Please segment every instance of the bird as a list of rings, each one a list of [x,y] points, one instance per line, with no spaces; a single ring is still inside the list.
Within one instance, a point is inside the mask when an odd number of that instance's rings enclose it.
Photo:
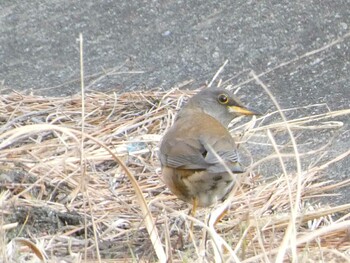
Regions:
[[[239,116],[246,115],[261,115],[257,111],[247,108],[234,96],[232,92],[224,88],[205,88],[189,99],[187,103],[181,108],[176,117],[173,124],[165,133],[160,143],[158,156],[160,161],[162,177],[165,184],[175,196],[188,203],[192,204],[192,214],[199,207],[209,207],[218,202],[225,200],[232,189],[236,180],[236,174],[244,172],[244,167],[240,162],[235,141],[228,130],[228,126],[233,119]]]

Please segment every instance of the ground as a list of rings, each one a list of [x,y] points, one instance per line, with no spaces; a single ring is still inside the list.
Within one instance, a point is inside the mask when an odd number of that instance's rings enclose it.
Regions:
[[[3,90],[31,90],[34,94],[57,96],[79,92],[79,50],[77,40],[81,32],[84,39],[84,60],[87,90],[138,90],[156,88],[168,89],[185,84],[185,88],[195,88],[210,80],[225,60],[229,61],[220,77],[235,86],[249,79],[248,73],[252,70],[258,74],[265,73],[261,78],[269,87],[283,108],[297,107],[325,103],[333,110],[349,108],[350,94],[349,90],[350,68],[350,10],[347,1],[328,2],[312,1],[281,1],[274,3],[266,1],[214,1],[201,3],[184,1],[105,1],[101,2],[57,0],[53,1],[2,1],[0,15],[0,78]],[[275,109],[266,95],[253,81],[242,85],[241,97],[257,109],[266,112]],[[336,154],[350,148],[349,118],[343,118],[345,125],[340,131],[332,149]],[[348,161],[329,170],[329,178],[343,180],[348,178],[350,166]]]
[[[269,97],[251,76],[251,70],[268,86],[282,108],[302,107],[312,105],[324,105],[299,111],[300,116],[333,110],[348,109],[350,105],[350,4],[348,0],[334,1],[288,0],[274,1],[153,1],[71,1],[67,0],[37,1],[3,0],[0,4],[0,69],[1,93],[8,93],[14,90],[46,96],[69,96],[80,92],[79,44],[77,40],[81,32],[84,40],[84,51],[85,83],[87,91],[122,91],[181,88],[194,90],[210,80],[227,59],[227,64],[219,77],[227,85],[240,88],[237,95],[250,106],[265,113],[273,112],[276,108]],[[329,159],[350,149],[350,118],[348,114],[331,119],[341,123],[329,136],[320,136],[320,145],[328,143],[325,159]],[[339,181],[349,179],[350,171],[349,157],[324,170],[328,179]],[[338,194],[325,201],[338,204],[348,203],[349,189],[343,188]],[[312,135],[300,136],[298,143],[305,148],[310,140],[318,139],[317,129]]]

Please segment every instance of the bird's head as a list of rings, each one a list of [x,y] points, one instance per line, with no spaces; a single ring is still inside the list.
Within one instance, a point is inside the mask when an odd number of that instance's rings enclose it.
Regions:
[[[203,112],[213,117],[227,127],[230,122],[235,118],[239,116],[246,115],[262,115],[256,111],[255,111],[244,106],[238,99],[234,97],[233,93],[223,88],[206,88],[195,95],[191,98],[185,106],[183,110],[198,110]]]

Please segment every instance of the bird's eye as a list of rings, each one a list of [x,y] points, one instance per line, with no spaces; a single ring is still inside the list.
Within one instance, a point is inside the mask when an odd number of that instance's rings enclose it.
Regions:
[[[227,104],[229,100],[228,96],[225,94],[220,94],[218,97],[218,99],[219,103],[223,104]]]

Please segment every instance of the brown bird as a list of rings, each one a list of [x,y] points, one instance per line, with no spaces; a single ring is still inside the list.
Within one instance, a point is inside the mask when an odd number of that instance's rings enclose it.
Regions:
[[[224,200],[233,187],[235,180],[234,173],[242,173],[244,170],[239,161],[236,145],[232,137],[227,128],[230,122],[236,117],[243,115],[256,115],[257,113],[243,106],[233,95],[230,91],[222,88],[207,88],[193,96],[177,115],[174,125],[167,131],[163,138],[160,146],[159,157],[162,167],[162,175],[165,183],[171,191],[175,195],[182,200],[193,204],[193,214],[197,206],[204,207],[210,206],[218,201]]]

